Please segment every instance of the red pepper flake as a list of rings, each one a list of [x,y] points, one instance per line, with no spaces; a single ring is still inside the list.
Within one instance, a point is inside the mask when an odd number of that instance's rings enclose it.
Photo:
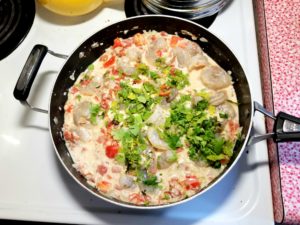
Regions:
[[[110,59],[103,64],[104,68],[106,68],[114,64],[115,62],[115,56],[112,56]]]

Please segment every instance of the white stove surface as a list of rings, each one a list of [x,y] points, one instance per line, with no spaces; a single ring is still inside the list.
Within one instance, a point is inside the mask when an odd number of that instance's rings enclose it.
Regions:
[[[23,42],[11,55],[0,62],[0,199],[0,218],[5,219],[27,220],[83,224],[142,224],[147,225],[158,224],[200,224],[250,224],[274,224],[266,142],[260,142],[246,151],[230,173],[219,183],[201,196],[181,205],[165,209],[149,211],[131,210],[113,205],[95,197],[81,188],[67,173],[58,160],[53,147],[48,129],[48,115],[30,111],[13,98],[14,87],[28,55],[35,44],[43,44],[53,51],[69,55],[82,42],[92,34],[107,25],[125,18],[125,14],[123,10],[123,0],[114,0],[104,5],[92,14],[78,18],[66,18],[54,15],[38,5],[34,23],[28,35]],[[253,91],[254,100],[262,102],[253,10],[251,0],[234,1],[219,15],[209,30],[219,37],[229,46],[239,59],[247,75]],[[57,75],[64,61],[47,55],[39,71],[38,77],[34,83],[29,100],[33,105],[47,109],[51,90]],[[254,121],[256,130],[264,132],[264,118],[256,114]]]

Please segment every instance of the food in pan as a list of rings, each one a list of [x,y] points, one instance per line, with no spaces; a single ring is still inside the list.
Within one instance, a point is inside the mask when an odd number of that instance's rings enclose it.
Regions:
[[[194,195],[211,183],[226,167],[232,157],[234,147],[240,133],[237,100],[230,74],[218,65],[193,41],[163,32],[146,31],[125,39],[115,38],[113,46],[106,49],[104,53],[81,74],[69,91],[65,109],[63,133],[66,144],[74,162],[74,166],[87,180],[90,185],[94,187],[102,194],[110,198],[137,205],[161,205],[179,201]]]

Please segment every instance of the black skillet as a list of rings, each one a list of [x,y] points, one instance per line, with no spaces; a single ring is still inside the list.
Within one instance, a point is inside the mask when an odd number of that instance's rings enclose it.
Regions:
[[[222,179],[231,169],[238,160],[247,145],[271,137],[277,142],[282,141],[300,141],[300,136],[299,127],[300,119],[281,112],[276,117],[266,111],[257,103],[252,101],[251,92],[247,78],[238,60],[228,47],[214,35],[205,28],[193,22],[175,17],[152,15],[146,16],[133,17],[113,24],[97,32],[86,40],[68,57],[48,50],[46,46],[40,45],[35,46],[29,56],[14,90],[14,95],[17,100],[34,110],[38,111],[47,112],[48,111],[36,108],[30,105],[27,100],[31,87],[42,61],[47,52],[59,57],[67,58],[64,65],[59,73],[52,92],[49,108],[49,120],[51,136],[58,156],[63,165],[72,177],[83,187],[98,197],[115,204],[127,207],[136,208],[159,208],[179,204],[203,193]],[[113,44],[113,40],[117,37],[127,38],[139,32],[145,31],[149,30],[164,31],[170,34],[177,34],[182,37],[195,41],[199,46],[223,68],[227,71],[231,71],[235,89],[239,104],[239,112],[240,126],[243,127],[242,133],[243,139],[234,149],[234,154],[227,168],[207,187],[194,196],[178,202],[160,206],[139,206],[104,196],[88,184],[82,175],[72,167],[73,162],[66,146],[62,133],[62,129],[64,122],[64,106],[67,99],[67,93],[69,89],[74,83],[77,77],[109,47]],[[275,121],[274,132],[270,134],[260,135],[254,135],[249,139],[252,126],[252,117],[255,110],[260,111],[266,115],[272,117]],[[74,76],[75,80],[69,78]]]

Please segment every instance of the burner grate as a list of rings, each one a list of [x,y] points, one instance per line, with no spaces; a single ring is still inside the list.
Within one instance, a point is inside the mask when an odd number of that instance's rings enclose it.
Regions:
[[[34,0],[29,0],[25,1],[19,0],[0,0],[0,60],[1,60],[10,54],[22,41],[26,36],[31,27],[34,19],[35,13],[35,4]]]
[[[147,7],[143,4],[142,0],[125,0],[124,8],[125,10],[126,17],[131,17],[141,15],[158,14],[153,11],[152,11]],[[217,15],[217,13],[214,14],[207,17],[202,18],[190,19],[193,21],[207,28],[213,23]]]

